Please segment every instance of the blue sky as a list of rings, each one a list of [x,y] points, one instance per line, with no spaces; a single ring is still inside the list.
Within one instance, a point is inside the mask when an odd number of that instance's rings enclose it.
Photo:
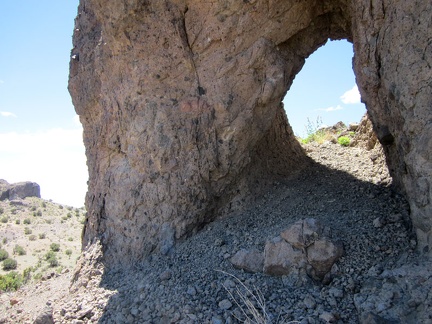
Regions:
[[[42,197],[57,202],[78,207],[83,206],[88,177],[82,140],[82,129],[75,114],[67,88],[70,51],[72,47],[71,39],[79,0],[1,0],[0,5],[0,38],[1,42],[0,59],[0,179],[4,179],[12,183],[20,181],[34,181],[40,184]],[[319,116],[324,124],[331,125],[340,120],[345,122],[358,121],[365,111],[364,106],[358,103],[348,103],[340,97],[356,86],[351,66],[352,54],[352,47],[347,41],[330,43],[313,54],[306,62],[305,66],[296,78],[292,87],[284,101],[290,123],[297,135],[304,136],[308,117],[313,122]]]
[[[303,68],[296,77],[289,91],[283,100],[288,119],[296,135],[303,137],[307,136],[306,129],[309,120],[316,126],[318,118],[322,122],[322,126],[331,126],[341,121],[348,125],[351,122],[359,122],[361,118],[366,112],[366,108],[360,101],[360,96],[355,81],[355,77],[352,68],[353,49],[352,44],[344,40],[345,41],[328,41],[326,45],[320,48],[311,55],[307,60]]]

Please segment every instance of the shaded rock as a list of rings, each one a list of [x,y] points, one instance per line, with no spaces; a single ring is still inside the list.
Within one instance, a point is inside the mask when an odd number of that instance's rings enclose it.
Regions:
[[[242,269],[246,271],[254,273],[255,272],[259,272],[263,271],[264,261],[264,257],[263,253],[256,250],[250,250],[240,249],[230,260],[235,268]]]
[[[10,184],[5,180],[1,179],[0,180],[0,200],[10,199],[9,198]]]
[[[0,200],[6,200],[4,199],[14,200],[19,201],[17,200],[23,199],[27,197],[36,197],[40,198],[40,187],[37,183],[28,181],[11,184],[4,180],[0,178]]]
[[[322,238],[322,239],[315,241],[312,245],[307,248],[307,261],[312,267],[314,271],[313,276],[319,278],[321,281],[327,273],[331,270],[333,265],[343,254],[343,245],[339,242],[333,242],[326,238]]]
[[[352,131],[353,132],[357,131],[358,127],[359,127],[359,123],[350,123],[348,127],[348,131]]]
[[[53,314],[53,308],[50,306],[46,306],[36,318],[33,323],[34,324],[52,324],[54,323]]]
[[[169,254],[172,250],[174,246],[175,240],[175,231],[168,223],[164,223],[161,230],[160,235],[160,252],[164,255],[165,255]]]
[[[354,296],[354,302],[361,319],[361,323],[427,323],[431,321],[430,314],[432,314],[432,263],[424,260],[415,265],[407,265],[391,270],[385,270],[379,275],[371,278],[363,284],[359,293]]]
[[[268,241],[265,246],[264,257],[264,265],[263,269],[264,273],[277,276],[286,275],[290,274],[293,270],[304,267],[306,262],[305,256],[302,251],[295,248],[280,238],[276,238],[271,241]]]
[[[227,310],[231,308],[232,307],[232,303],[227,299],[223,299],[225,300],[220,301],[218,305],[220,306],[218,307],[224,310]]]

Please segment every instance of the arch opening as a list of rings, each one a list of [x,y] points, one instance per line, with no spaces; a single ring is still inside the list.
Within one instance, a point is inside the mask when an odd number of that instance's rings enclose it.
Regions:
[[[346,125],[352,122],[359,122],[366,112],[366,106],[361,102],[352,65],[352,59],[354,54],[352,44],[345,40],[329,41],[308,57],[302,69],[296,76],[290,88],[283,99],[284,108],[293,131],[296,136],[302,138],[306,137],[311,129],[309,123],[313,124],[313,129],[321,127],[329,127],[341,121]]]

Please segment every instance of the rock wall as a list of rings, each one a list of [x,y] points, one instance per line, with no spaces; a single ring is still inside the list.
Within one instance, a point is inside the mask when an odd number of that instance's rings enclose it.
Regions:
[[[413,1],[359,1],[353,8],[353,27],[355,58],[354,68],[362,99],[366,105],[379,140],[383,145],[387,158],[387,162],[394,181],[405,192],[410,203],[412,221],[417,234],[420,251],[432,256],[432,115],[432,22],[430,18],[432,11],[432,3],[425,1],[415,0]]]
[[[177,0],[158,1],[122,0],[109,2],[98,0],[80,0],[74,35],[69,87],[76,110],[84,127],[84,137],[90,178],[86,204],[89,216],[84,231],[84,246],[96,239],[101,241],[106,259],[111,264],[141,259],[158,248],[167,254],[175,241],[193,233],[202,225],[231,210],[241,208],[274,177],[288,176],[306,166],[308,161],[294,137],[280,102],[307,57],[330,38],[352,40],[356,52],[354,65],[358,83],[381,142],[386,145],[386,154],[394,177],[411,201],[414,221],[423,247],[427,247],[432,223],[430,216],[431,128],[429,115],[431,100],[430,68],[431,60],[430,5],[423,1],[404,2],[332,0],[213,1]],[[399,22],[409,16],[405,25]]]

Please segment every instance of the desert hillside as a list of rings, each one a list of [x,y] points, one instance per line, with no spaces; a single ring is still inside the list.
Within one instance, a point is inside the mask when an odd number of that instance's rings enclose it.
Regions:
[[[81,245],[81,233],[85,216],[85,208],[73,208],[35,197],[25,197],[27,198],[0,201],[0,253],[1,257],[0,268],[0,275],[4,278],[14,272],[22,276],[21,284],[35,282],[72,270],[80,253]],[[6,290],[9,288],[1,285],[0,289]]]

